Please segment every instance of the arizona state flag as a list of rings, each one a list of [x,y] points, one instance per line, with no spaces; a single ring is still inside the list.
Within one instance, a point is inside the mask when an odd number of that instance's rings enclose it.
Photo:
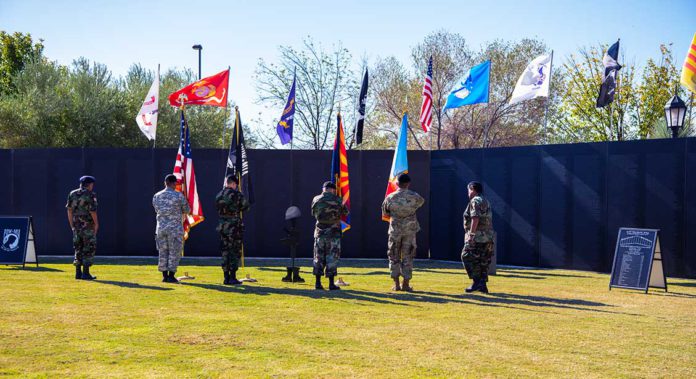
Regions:
[[[407,129],[408,125],[407,114],[404,113],[400,132],[395,150],[386,191],[385,198],[393,192],[395,192],[398,188],[398,176],[404,173],[408,173],[407,146]],[[382,220],[389,222],[391,217],[386,216],[382,216]]]
[[[350,195],[349,180],[348,165],[344,131],[340,112],[337,116],[337,130],[332,157],[331,181],[336,184],[336,194],[343,199],[343,203],[347,208],[350,213]],[[350,214],[341,217],[341,228],[342,232],[348,231],[351,227]]]
[[[695,34],[689,49],[682,69],[681,76],[681,84],[689,88],[692,92],[696,93],[696,34]]]
[[[215,75],[204,78],[170,94],[168,98],[171,105],[177,107],[185,105],[204,105],[222,107],[227,107],[229,76],[229,69]]]

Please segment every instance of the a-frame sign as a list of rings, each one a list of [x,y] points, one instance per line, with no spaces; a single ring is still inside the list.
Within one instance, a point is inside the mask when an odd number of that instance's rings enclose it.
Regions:
[[[650,287],[663,289],[667,292],[667,283],[663,263],[663,254],[660,247],[659,230],[655,229],[620,228],[617,240],[609,287],[610,291],[612,287],[643,290],[647,293]]]
[[[34,263],[38,266],[38,260],[35,245],[35,237],[32,216],[0,216],[0,264],[9,265],[22,265],[23,267],[28,263]]]

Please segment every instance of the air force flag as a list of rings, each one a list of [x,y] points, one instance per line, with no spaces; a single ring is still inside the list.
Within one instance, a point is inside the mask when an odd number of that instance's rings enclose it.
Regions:
[[[485,61],[485,62],[471,68],[465,77],[458,81],[448,96],[443,110],[480,103],[488,103],[489,99],[490,69],[491,65],[491,61]]]
[[[538,97],[549,97],[549,89],[552,55],[541,55],[530,62],[518,80],[511,97],[509,104],[513,104]]]

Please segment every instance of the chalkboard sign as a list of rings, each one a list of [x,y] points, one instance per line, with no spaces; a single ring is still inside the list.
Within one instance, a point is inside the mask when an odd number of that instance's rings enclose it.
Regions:
[[[31,216],[0,216],[0,264],[20,264],[24,266],[27,263],[38,263],[34,241],[34,230]]]
[[[609,290],[613,287],[643,290],[647,293],[649,287],[663,288],[667,289],[662,262],[662,256],[659,239],[659,230],[653,229],[619,228]]]

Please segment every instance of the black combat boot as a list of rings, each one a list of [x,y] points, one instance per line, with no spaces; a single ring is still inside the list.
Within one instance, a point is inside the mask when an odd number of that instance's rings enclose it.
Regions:
[[[224,279],[223,284],[226,285],[230,285],[230,272],[226,271],[224,271]]]
[[[230,284],[233,285],[240,285],[243,283],[237,279],[236,274],[236,270],[233,270],[229,272],[230,276]]]
[[[162,282],[166,282],[170,281],[168,279],[168,271],[163,271],[162,274],[163,277]]]
[[[292,270],[292,282],[299,283],[304,283],[305,281],[304,279],[300,277],[300,268],[298,267],[293,267]]]
[[[475,278],[472,284],[472,285],[465,289],[466,294],[467,293],[470,293],[475,291],[478,290],[479,286],[479,280]]]
[[[82,274],[81,279],[84,280],[95,280],[96,278],[96,277],[91,275],[89,269],[90,267],[85,265]]]
[[[175,271],[168,271],[168,282],[173,283],[179,283],[179,281],[175,276]]]
[[[321,283],[321,276],[323,275],[315,275],[316,278],[315,287],[316,290],[324,290],[324,288]]]
[[[342,289],[340,287],[335,285],[334,280],[334,276],[329,276],[329,290],[338,290]]]
[[[81,266],[79,263],[76,267],[75,279],[82,279],[82,273]]]
[[[286,276],[281,279],[283,283],[284,282],[293,282],[293,267],[286,267],[287,272]]]
[[[483,293],[488,293],[487,283],[486,285],[487,280],[485,279],[481,279],[479,288],[478,290]]]

